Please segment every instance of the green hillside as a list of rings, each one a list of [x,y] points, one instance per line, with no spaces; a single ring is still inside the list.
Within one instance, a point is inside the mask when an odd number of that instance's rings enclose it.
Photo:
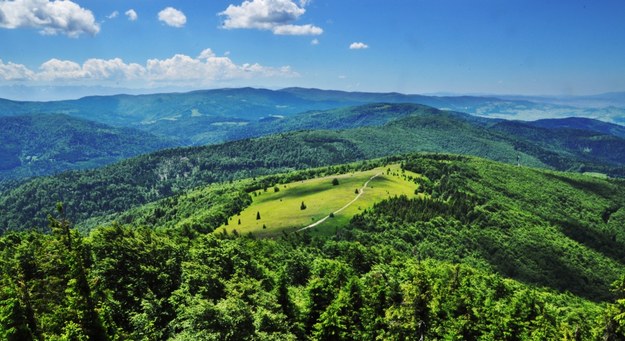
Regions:
[[[532,125],[545,128],[564,128],[589,131],[598,132],[611,135],[622,138],[625,138],[625,126],[614,124],[582,117],[568,117],[570,118],[554,119],[545,119],[529,122]]]
[[[372,339],[617,340],[624,338],[625,251],[625,185],[620,181],[509,165],[472,157],[436,154],[415,154],[402,157],[297,171],[208,186],[133,209],[84,236],[72,230],[62,211],[51,222],[51,235],[34,232],[10,233],[0,237],[0,308],[0,333],[19,339],[79,337],[97,339],[233,339],[327,340]],[[229,217],[244,217],[246,211],[279,199],[296,201],[315,192],[337,191],[351,179],[380,173],[378,169],[404,181],[412,181],[419,195],[387,197],[363,209],[331,234],[315,234],[308,230],[271,239],[232,231],[210,233]]]
[[[0,181],[52,174],[72,169],[96,168],[126,158],[176,145],[173,141],[134,129],[117,128],[64,115],[30,115],[24,116],[0,117],[0,125],[2,129],[0,136]]]
[[[278,235],[284,231],[300,231],[311,228],[313,232],[330,233],[347,224],[354,215],[380,201],[393,196],[405,195],[414,196],[416,184],[406,179],[417,175],[411,172],[402,174],[397,165],[391,165],[386,167],[378,167],[370,170],[329,176],[277,185],[267,190],[253,191],[251,205],[228,220],[228,225],[222,225],[216,232],[236,231],[242,234],[252,233],[256,235]]]
[[[99,224],[116,222],[163,228],[170,230],[183,229],[188,233],[205,232],[271,235],[298,230],[323,218],[354,199],[354,189],[359,188],[374,175],[379,174],[364,190],[363,197],[348,209],[309,231],[321,231],[321,235],[334,234],[337,228],[358,229],[360,234],[351,236],[362,242],[379,235],[390,239],[410,237],[407,241],[419,244],[419,248],[411,250],[416,256],[455,262],[462,261],[474,266],[486,268],[517,279],[575,293],[593,299],[611,297],[609,286],[625,269],[625,185],[620,181],[598,179],[594,177],[518,167],[471,157],[438,155],[413,155],[401,158],[384,159],[338,167],[320,168],[239,181],[232,184],[217,184],[143,206],[121,214],[99,220]],[[391,164],[400,161],[402,170]],[[336,177],[340,185],[331,185]],[[303,201],[307,207],[304,211],[300,206]],[[90,226],[98,225],[96,218]]]
[[[597,172],[614,176],[624,175],[625,141],[614,136],[585,132],[551,131],[517,122],[495,122],[459,113],[441,111],[421,106],[379,104],[343,109],[342,114],[346,121],[359,117],[366,122],[384,125],[335,131],[304,131],[280,134],[210,146],[166,150],[134,158],[100,169],[83,172],[74,172],[33,180],[0,195],[0,227],[3,231],[46,226],[48,210],[59,200],[67,205],[69,218],[78,223],[90,218],[119,212],[187,190],[208,184],[288,171],[336,164],[418,151],[431,152],[447,152],[473,155],[514,164],[518,158],[523,166],[541,167],[588,172]],[[403,114],[404,118],[390,119]]]

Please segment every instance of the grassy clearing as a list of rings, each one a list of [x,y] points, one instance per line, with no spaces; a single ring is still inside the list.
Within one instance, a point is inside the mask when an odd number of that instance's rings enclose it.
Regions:
[[[602,179],[607,179],[609,178],[607,174],[595,172],[584,172],[583,175],[585,175]]]
[[[273,188],[269,188],[267,192],[257,191],[252,204],[237,216],[230,217],[229,226],[222,226],[215,232],[221,232],[223,228],[230,232],[235,229],[242,234],[253,233],[257,235],[271,235],[278,234],[284,231],[295,231],[320,220],[342,208],[357,196],[356,189],[360,191],[364,184],[376,174],[383,173],[371,180],[361,196],[351,205],[312,229],[313,233],[328,234],[334,233],[336,229],[347,224],[352,217],[359,212],[386,198],[404,194],[410,196],[414,195],[417,184],[406,179],[410,176],[417,177],[416,173],[406,172],[404,175],[398,165],[387,166],[365,171],[313,179],[279,186],[279,191],[275,192]],[[339,185],[333,185],[332,180],[338,178]],[[301,209],[302,201],[307,209]],[[259,214],[261,219],[256,219]]]

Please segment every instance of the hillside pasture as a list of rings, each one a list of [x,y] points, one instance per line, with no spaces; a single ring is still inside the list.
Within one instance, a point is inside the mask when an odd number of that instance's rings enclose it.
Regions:
[[[224,229],[229,233],[235,230],[240,234],[271,235],[300,230],[323,219],[333,213],[333,217],[329,217],[322,223],[310,228],[313,233],[329,234],[346,225],[354,215],[380,201],[390,197],[403,195],[414,196],[418,185],[409,179],[420,176],[409,171],[403,172],[397,164],[386,167],[381,167],[361,172],[356,172],[312,179],[277,186],[278,190],[270,188],[252,193],[253,203],[238,215],[230,217],[228,226],[223,225],[215,231],[221,233]],[[338,185],[333,184],[334,179],[338,179]],[[354,200],[360,192],[361,196]],[[302,210],[302,202],[306,208]],[[367,186],[363,187],[368,182]]]

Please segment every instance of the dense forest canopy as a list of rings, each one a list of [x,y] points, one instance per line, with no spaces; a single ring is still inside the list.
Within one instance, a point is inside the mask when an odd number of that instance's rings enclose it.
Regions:
[[[625,330],[625,288],[624,185],[621,181],[513,166],[465,156],[415,154],[403,157],[264,177],[206,187],[130,211],[84,235],[74,229],[61,206],[49,223],[50,232],[9,232],[0,238],[1,265],[0,330],[5,339],[169,339],[182,340],[305,339],[334,340],[375,339],[621,339]],[[390,162],[401,162],[403,169],[423,175],[417,178],[419,196],[389,198],[364,211],[333,236],[318,236],[311,232],[286,234],[274,239],[260,239],[252,235],[209,233],[228,216],[235,216],[245,206],[252,191],[305,178],[364,169]],[[186,219],[191,211],[204,218],[193,224],[167,224]]]

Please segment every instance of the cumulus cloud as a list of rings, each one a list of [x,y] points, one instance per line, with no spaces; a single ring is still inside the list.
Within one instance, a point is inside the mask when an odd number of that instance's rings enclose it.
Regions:
[[[138,17],[138,16],[135,10],[134,9],[130,9],[126,11],[125,14],[127,16],[128,20],[132,21],[136,21]]]
[[[9,81],[15,81],[32,80],[35,74],[25,66],[21,64],[16,64],[9,61],[6,65],[0,58],[0,78]]]
[[[315,38],[315,40],[314,38],[311,42],[311,45],[319,45],[320,41],[319,40]]]
[[[224,11],[219,13],[219,15],[225,17],[223,25],[224,29],[251,29],[270,30],[277,35],[319,35],[323,33],[323,29],[319,27],[309,24],[303,25],[295,25],[291,23],[295,21],[306,12],[305,7],[310,1],[300,1],[300,6],[291,0],[253,0],[249,1],[244,1],[240,6],[230,5]]]
[[[51,80],[62,80],[77,79],[84,78],[84,73],[81,66],[77,63],[72,61],[64,60],[60,60],[55,58],[48,61],[44,63],[40,66],[40,71],[37,75],[37,79],[40,80],[50,81]]]
[[[106,17],[109,19],[113,19],[118,17],[119,13],[118,11],[115,11],[113,12],[109,15]]]
[[[222,81],[263,77],[295,77],[299,75],[288,66],[278,67],[269,67],[254,63],[237,64],[227,56],[218,56],[210,49],[205,49],[196,58],[179,53],[167,59],[148,59],[144,66],[136,63],[126,63],[121,58],[107,59],[88,59],[82,64],[69,60],[50,59],[42,64],[37,72],[32,71],[25,66],[20,64],[0,62],[0,79],[7,81],[32,81],[42,83],[52,83],[57,81],[80,84],[96,81],[100,82],[112,81],[122,83],[142,84],[143,86],[172,84],[179,85],[207,85]]]
[[[186,22],[186,17],[184,13],[172,7],[167,7],[158,13],[158,20],[162,21],[168,25],[168,26],[175,27],[179,28],[184,26]]]
[[[64,34],[70,37],[77,37],[83,34],[95,35],[99,32],[100,28],[96,22],[92,12],[69,0],[62,1],[58,0],[14,0],[12,1],[0,1],[0,27],[10,29],[22,28],[27,27],[39,29],[41,34],[48,35]]]
[[[145,73],[144,67],[135,63],[126,64],[122,59],[118,58],[106,60],[100,59],[89,59],[83,64],[82,69],[85,74],[85,77],[89,79],[110,80],[133,80],[141,78]]]
[[[298,75],[287,66],[278,68],[263,66],[257,63],[236,65],[229,57],[219,57],[211,49],[204,49],[196,59],[189,56],[178,54],[170,58],[161,60],[157,59],[151,59],[147,61],[146,69],[149,79],[153,82],[176,83],[196,83],[205,84],[215,81],[237,79],[245,79],[257,77],[294,77]]]
[[[349,49],[366,49],[370,47],[366,44],[361,42],[354,42],[350,44]]]
[[[125,64],[121,58],[115,58],[110,60],[98,59],[89,59],[81,65],[73,61],[52,59],[42,64],[34,78],[39,81],[60,81],[83,80],[133,80],[138,79],[145,74],[145,69],[141,65],[133,63]]]

